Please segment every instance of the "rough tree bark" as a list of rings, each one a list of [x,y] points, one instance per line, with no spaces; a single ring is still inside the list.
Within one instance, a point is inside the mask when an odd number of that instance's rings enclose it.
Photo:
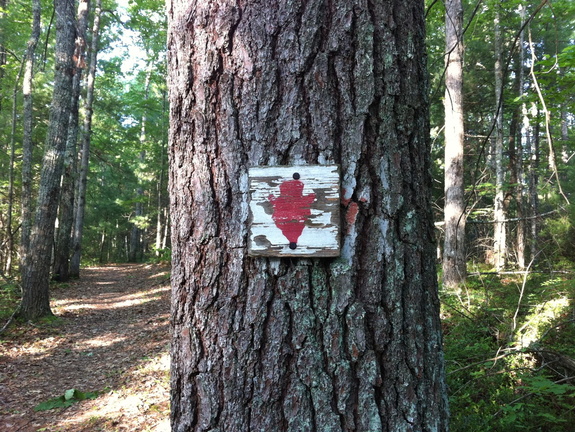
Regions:
[[[71,113],[64,162],[64,172],[62,178],[61,194],[59,208],[59,222],[56,245],[54,255],[54,268],[53,275],[54,279],[64,282],[69,280],[69,267],[72,229],[74,218],[75,183],[76,177],[78,152],[77,145],[79,126],[79,110],[82,75],[85,64],[86,35],[90,5],[90,0],[80,0],[78,4],[76,46],[74,55],[75,69],[73,81]]]
[[[94,11],[94,19],[92,27],[92,39],[89,52],[89,62],[86,89],[86,100],[84,106],[84,110],[85,114],[82,135],[82,143],[80,165],[74,205],[74,223],[72,233],[72,255],[70,261],[69,276],[76,278],[80,276],[80,267],[82,246],[87,180],[89,165],[89,161],[91,137],[94,91],[97,63],[97,58],[99,41],[100,21],[102,11],[101,0],[96,0]]]
[[[12,257],[14,246],[14,241],[15,233],[12,226],[13,222],[14,192],[14,172],[15,158],[16,136],[17,112],[17,106],[19,82],[24,68],[24,63],[22,63],[14,83],[12,95],[12,113],[9,151],[8,180],[8,206],[6,214],[6,235],[5,239],[0,239],[2,244],[6,244],[6,248],[0,254],[0,262],[3,264],[0,267],[6,274],[10,275],[12,270]],[[5,262],[1,262],[4,257]]]
[[[169,32],[170,144],[169,148],[173,262],[172,281],[172,431],[444,431],[448,429],[430,198],[427,81],[425,46],[423,0],[266,2],[168,0]],[[338,259],[255,258],[247,256],[248,212],[248,167],[274,165],[340,163],[342,175],[342,251]]]
[[[60,180],[63,168],[63,162],[71,104],[75,26],[74,3],[67,0],[55,0],[56,25],[55,68],[54,87],[50,112],[49,126],[42,165],[37,205],[34,222],[31,229],[30,248],[22,275],[22,287],[23,295],[19,315],[26,319],[34,319],[51,314],[49,302],[49,288],[50,264],[60,187]]]
[[[445,79],[445,96],[444,100],[445,118],[445,144],[444,193],[445,197],[444,212],[445,229],[444,248],[442,264],[443,268],[443,285],[447,287],[456,287],[466,281],[466,260],[465,227],[466,221],[464,191],[464,137],[463,92],[463,12],[461,0],[446,0],[445,5],[446,9],[445,22],[446,44]]]
[[[29,246],[30,233],[32,222],[32,170],[33,148],[32,134],[33,130],[33,94],[32,90],[34,74],[35,54],[36,47],[40,36],[41,6],[40,0],[33,0],[33,16],[31,36],[28,42],[26,53],[24,78],[23,87],[23,123],[22,178],[21,217],[20,260],[22,263],[27,261]]]

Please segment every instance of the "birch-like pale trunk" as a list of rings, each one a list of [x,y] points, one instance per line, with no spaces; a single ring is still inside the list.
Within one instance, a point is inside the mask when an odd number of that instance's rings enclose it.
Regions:
[[[532,134],[530,141],[530,147],[528,155],[529,159],[529,171],[528,186],[529,190],[530,224],[530,260],[535,261],[539,251],[539,222],[537,217],[539,213],[539,195],[538,191],[539,179],[539,169],[540,161],[539,157],[540,141],[540,123],[541,119],[540,112],[534,103],[531,108],[531,117],[535,123],[531,128]]]
[[[464,128],[463,95],[463,10],[461,0],[448,0],[444,3],[446,8],[445,23],[446,42],[445,81],[446,88],[444,101],[445,117],[445,146],[444,193],[445,197],[444,210],[445,232],[443,258],[443,286],[448,287],[456,287],[466,281],[466,259],[465,226],[466,220],[464,190]]]
[[[444,378],[431,197],[428,85],[425,52],[424,4],[423,0],[254,2],[219,0],[169,0],[167,4],[170,107],[170,134],[169,145],[172,234],[172,277],[171,412],[173,432],[226,431],[321,432],[398,431],[448,431],[447,400]],[[277,258],[248,256],[249,205],[248,167],[309,164],[341,165],[341,256],[337,258]]]
[[[163,226],[162,221],[164,190],[164,161],[163,157],[164,153],[164,147],[162,144],[161,160],[160,171],[158,176],[156,194],[157,204],[156,227],[155,250],[155,255],[160,257],[162,246],[162,238]],[[164,223],[167,224],[170,222],[165,218]]]
[[[504,173],[503,146],[503,103],[502,99],[503,87],[502,43],[499,11],[497,11],[494,22],[495,54],[495,150],[494,158],[495,172],[494,226],[493,251],[493,263],[496,270],[499,271],[505,267],[507,255],[506,240],[506,215],[504,201],[504,182],[505,178]]]
[[[520,118],[520,131],[516,151],[517,156],[516,173],[516,191],[517,213],[518,220],[517,224],[516,243],[517,265],[521,269],[526,269],[526,253],[527,225],[524,217],[527,216],[527,205],[525,193],[525,175],[523,165],[523,155],[529,151],[529,121],[527,117],[527,111],[525,102],[518,107]],[[519,86],[518,97],[523,99],[525,84],[525,50],[524,43],[525,41],[524,30],[521,30],[519,37],[519,55],[518,76]],[[519,10],[521,21],[521,29],[524,27],[526,11],[524,6],[520,6]]]
[[[170,217],[169,210],[168,208],[164,208],[164,218],[165,222],[163,232],[161,246],[161,248],[165,250],[168,246],[168,242],[170,239]]]
[[[561,106],[560,118],[561,126],[561,159],[564,165],[565,164],[569,163],[570,158],[569,147],[569,119],[570,114],[567,107],[565,103],[562,103]]]

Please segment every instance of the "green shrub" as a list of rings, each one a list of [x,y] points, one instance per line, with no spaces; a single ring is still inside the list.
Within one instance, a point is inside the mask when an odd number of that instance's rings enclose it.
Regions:
[[[447,373],[451,413],[451,430],[456,432],[521,431],[560,432],[575,424],[575,387],[569,378],[575,375],[575,370],[569,370],[569,360],[575,361],[575,348],[572,342],[575,337],[575,281],[567,277],[552,277],[539,274],[530,276],[524,286],[521,277],[498,278],[492,275],[488,277],[469,278],[469,283],[458,293],[442,293],[442,313]]]

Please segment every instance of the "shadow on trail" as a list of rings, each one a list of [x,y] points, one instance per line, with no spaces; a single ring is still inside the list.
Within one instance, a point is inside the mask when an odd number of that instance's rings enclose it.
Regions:
[[[81,279],[67,284],[59,284],[52,287],[51,307],[58,319],[51,325],[37,327],[26,325],[14,328],[0,342],[0,431],[34,431],[42,427],[55,426],[60,430],[78,430],[63,428],[62,423],[69,422],[80,413],[80,404],[64,409],[41,412],[32,411],[34,406],[49,399],[63,395],[66,390],[75,389],[85,392],[109,393],[126,385],[126,372],[136,370],[148,359],[167,353],[169,338],[169,302],[170,292],[168,267],[139,264],[108,267],[94,267],[83,270]]]

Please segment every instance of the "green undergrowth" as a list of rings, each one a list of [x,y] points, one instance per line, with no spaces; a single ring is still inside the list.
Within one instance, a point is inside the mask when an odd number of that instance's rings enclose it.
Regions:
[[[65,391],[64,395],[50,399],[39,404],[34,407],[34,411],[45,411],[60,408],[64,408],[68,407],[77,402],[82,401],[88,399],[94,399],[98,396],[98,392],[82,392],[78,390],[74,389],[70,389]]]
[[[0,280],[0,328],[3,326],[4,322],[8,320],[11,316],[18,306],[20,301],[21,296],[20,289],[17,283],[10,281]]]
[[[22,295],[20,286],[15,279],[13,280],[4,280],[0,282],[0,328],[1,330],[6,323],[13,322],[23,324],[23,320],[17,317],[12,321],[13,315],[18,308],[19,307]],[[46,328],[56,327],[62,324],[62,319],[54,315],[50,315],[39,319],[34,322],[36,327],[48,327]],[[57,289],[64,289],[68,288],[69,284],[50,281],[50,291],[53,291]]]
[[[534,431],[557,432],[569,430],[575,422],[575,280],[572,274],[564,273],[551,275],[533,274],[526,277],[522,274],[500,276],[492,274],[469,277],[465,286],[458,291],[442,292],[442,317],[451,414],[451,430],[456,432],[517,431]]]

